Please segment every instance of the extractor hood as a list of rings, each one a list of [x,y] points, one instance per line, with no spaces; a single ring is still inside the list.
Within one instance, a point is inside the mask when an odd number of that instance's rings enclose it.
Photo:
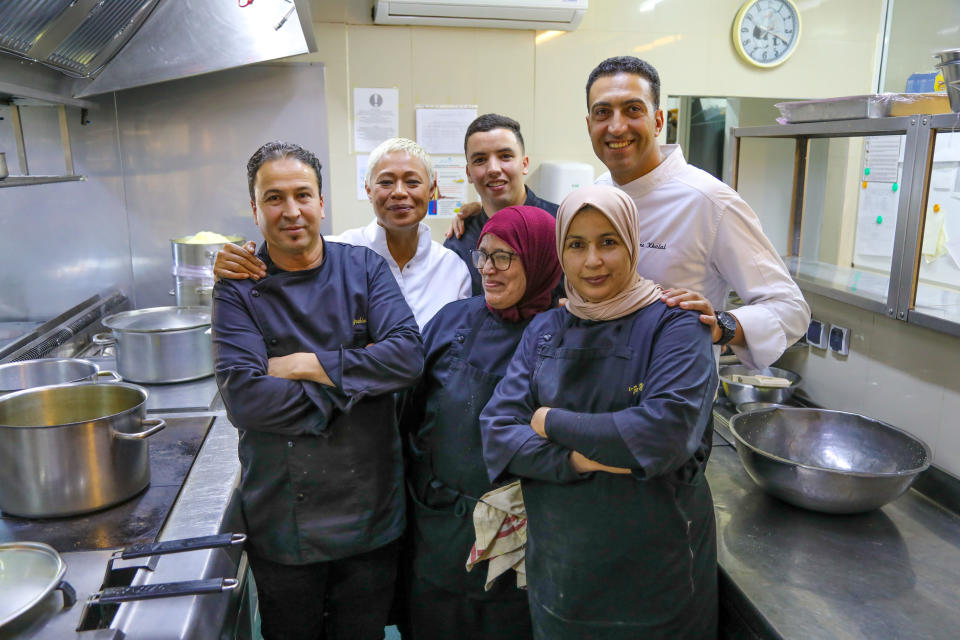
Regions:
[[[316,51],[308,0],[15,0],[0,3],[0,54],[0,71],[11,70],[6,76],[14,83],[0,81],[0,93],[45,99],[52,97],[48,70],[39,68],[36,84],[25,80],[31,73],[14,69],[13,62],[56,70],[64,80],[53,94],[70,103],[74,99]]]

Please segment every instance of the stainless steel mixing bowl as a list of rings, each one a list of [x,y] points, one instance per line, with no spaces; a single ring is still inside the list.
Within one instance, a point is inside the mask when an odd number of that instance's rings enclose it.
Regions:
[[[730,428],[737,442],[737,452],[748,474],[759,486],[772,495],[797,506],[826,513],[857,513],[876,509],[896,498],[906,491],[917,475],[929,466],[932,456],[929,447],[918,438],[886,423],[853,413],[805,408],[776,408],[737,414],[730,420]]]
[[[720,381],[725,394],[735,406],[751,402],[763,402],[783,404],[791,397],[801,382],[801,376],[794,372],[783,369],[772,367],[761,369],[751,369],[743,365],[719,366]],[[791,381],[790,387],[760,387],[747,384],[736,383],[729,377],[734,374],[745,375],[761,375],[785,378]]]
[[[736,413],[745,413],[757,410],[775,408],[789,408],[788,405],[778,404],[780,403],[764,402],[748,402],[742,404],[736,405]]]

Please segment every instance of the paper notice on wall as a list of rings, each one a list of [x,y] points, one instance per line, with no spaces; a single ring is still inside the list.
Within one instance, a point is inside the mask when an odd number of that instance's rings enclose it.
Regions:
[[[897,212],[899,200],[899,191],[894,191],[889,183],[874,184],[868,184],[868,188],[860,191],[855,252],[860,255],[889,257],[893,255],[894,242],[897,223]]]
[[[398,88],[354,88],[353,101],[354,152],[370,152],[380,143],[390,138],[399,136],[399,118],[398,114],[399,94]]]
[[[457,154],[463,152],[463,142],[467,127],[477,117],[477,110],[475,106],[463,107],[459,106],[451,107],[418,106],[416,110],[416,129],[417,141],[429,154]]]
[[[365,184],[367,167],[369,156],[364,154],[356,155],[356,195],[357,199],[363,201],[368,200],[368,196],[366,192]]]
[[[888,183],[899,182],[899,168],[901,149],[901,136],[873,136],[865,138],[864,155],[864,180],[868,182],[884,182]]]
[[[945,244],[946,251],[948,253],[958,269],[960,269],[960,238],[956,239],[949,239]]]
[[[954,190],[956,186],[957,167],[950,166],[946,167],[940,167],[934,166],[931,172],[930,188],[937,190]]]
[[[431,206],[429,214],[441,218],[452,218],[459,212],[462,205],[467,201],[468,185],[465,172],[466,162],[465,155],[458,156],[451,156],[433,157],[432,159],[437,179],[438,197],[435,206]]]

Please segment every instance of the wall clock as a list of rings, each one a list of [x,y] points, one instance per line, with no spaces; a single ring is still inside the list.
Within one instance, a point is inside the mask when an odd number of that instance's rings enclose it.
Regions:
[[[745,61],[754,66],[766,68],[778,66],[787,60],[795,50],[800,38],[801,21],[798,9],[792,0],[747,0],[739,10],[734,20],[732,34],[734,45],[738,53]]]

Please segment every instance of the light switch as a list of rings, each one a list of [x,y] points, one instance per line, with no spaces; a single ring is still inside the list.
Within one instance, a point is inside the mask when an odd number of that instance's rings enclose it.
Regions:
[[[828,338],[826,326],[824,323],[817,320],[811,320],[807,330],[806,339],[809,345],[819,349],[827,349]]]
[[[849,349],[850,329],[838,326],[831,326],[829,336],[829,348],[840,355],[845,356],[849,354]]]

